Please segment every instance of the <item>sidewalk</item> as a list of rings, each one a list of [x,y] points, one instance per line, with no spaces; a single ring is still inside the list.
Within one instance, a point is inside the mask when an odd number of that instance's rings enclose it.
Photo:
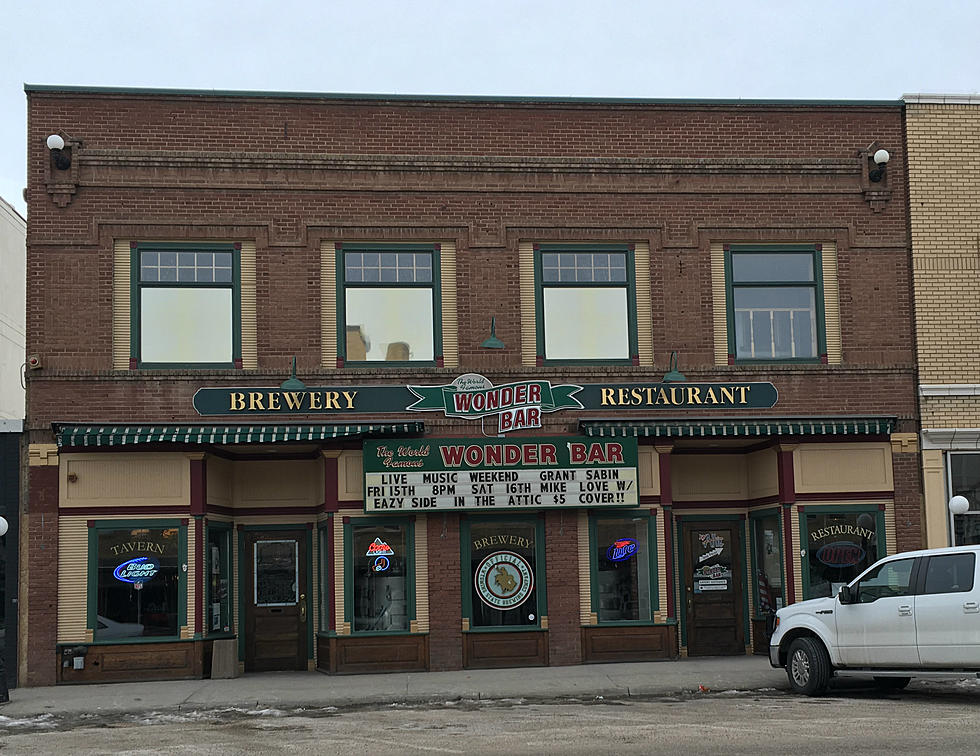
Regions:
[[[785,673],[772,669],[764,656],[736,656],[639,663],[596,664],[560,667],[332,676],[314,672],[255,673],[234,679],[173,681],[19,688],[10,691],[10,703],[0,706],[0,717],[23,718],[46,714],[119,713],[187,709],[238,707],[252,709],[345,707],[359,705],[413,704],[459,700],[514,699],[534,700],[620,698],[635,696],[689,695],[707,692],[787,690]]]

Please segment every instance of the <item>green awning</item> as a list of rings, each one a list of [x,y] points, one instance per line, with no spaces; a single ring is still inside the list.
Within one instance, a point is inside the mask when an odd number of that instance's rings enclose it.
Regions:
[[[762,418],[692,418],[617,420],[580,420],[580,429],[588,436],[611,437],[714,438],[827,435],[889,435],[895,427],[896,418],[883,416],[840,416],[834,417]]]
[[[414,435],[424,432],[424,422],[389,424],[332,424],[290,425],[286,424],[218,425],[80,425],[54,424],[58,447],[108,447],[162,443],[208,445],[259,444],[290,442],[316,442],[342,438]]]

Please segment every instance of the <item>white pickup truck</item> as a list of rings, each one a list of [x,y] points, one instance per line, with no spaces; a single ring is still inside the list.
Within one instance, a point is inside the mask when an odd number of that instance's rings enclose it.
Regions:
[[[785,668],[791,688],[801,694],[818,695],[825,691],[832,676],[871,676],[880,688],[903,689],[914,678],[951,678],[980,677],[980,545],[905,552],[882,558],[841,589],[836,596],[803,601],[780,609],[776,614],[774,631],[770,641],[770,662],[773,667]]]

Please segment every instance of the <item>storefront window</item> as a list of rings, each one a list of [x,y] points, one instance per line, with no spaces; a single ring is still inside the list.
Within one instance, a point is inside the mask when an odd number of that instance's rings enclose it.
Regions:
[[[777,514],[753,518],[753,535],[754,563],[756,571],[757,593],[757,611],[763,614],[776,611],[784,605],[780,520]]]
[[[178,527],[136,527],[138,528],[99,529],[96,534],[97,544],[97,585],[95,641],[116,640],[149,637],[177,637],[179,630],[180,544],[183,530]]]
[[[493,520],[473,522],[469,529],[470,572],[469,585],[472,611],[471,628],[511,627],[537,627],[539,623],[538,609],[537,530],[535,522],[527,520]]]
[[[961,515],[951,515],[953,539],[954,545],[969,545],[980,544],[980,454],[954,454],[949,455],[951,496],[958,495],[966,497],[970,505],[969,511]]]
[[[230,555],[230,531],[226,528],[208,527],[207,565],[208,609],[206,625],[209,633],[231,632],[231,602],[230,579],[231,574]]]
[[[836,595],[841,585],[850,581],[878,559],[878,539],[875,512],[828,512],[817,514],[807,514],[805,518],[807,543],[806,552],[809,588],[805,598],[812,598]]]
[[[595,591],[593,597],[593,606],[597,613],[599,622],[636,621],[649,621],[651,617],[651,589],[652,581],[650,565],[652,552],[648,517],[601,517],[593,516],[593,546],[595,577]]]
[[[413,563],[410,557],[408,524],[352,525],[353,569],[352,591],[353,611],[352,631],[357,632],[409,631],[410,626],[409,584]]]

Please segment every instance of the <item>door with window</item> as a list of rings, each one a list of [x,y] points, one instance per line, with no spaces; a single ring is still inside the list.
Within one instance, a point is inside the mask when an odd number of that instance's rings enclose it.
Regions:
[[[298,529],[245,532],[245,563],[240,566],[240,575],[245,584],[245,671],[307,670],[309,613],[307,550],[308,531]]]
[[[684,569],[687,641],[688,656],[745,654],[744,632],[741,535],[739,529],[731,522],[684,524],[683,541],[687,555]]]
[[[915,598],[915,626],[920,663],[924,666],[947,667],[980,667],[980,585],[977,580],[977,555],[974,551],[930,556],[923,560],[921,587]]]

